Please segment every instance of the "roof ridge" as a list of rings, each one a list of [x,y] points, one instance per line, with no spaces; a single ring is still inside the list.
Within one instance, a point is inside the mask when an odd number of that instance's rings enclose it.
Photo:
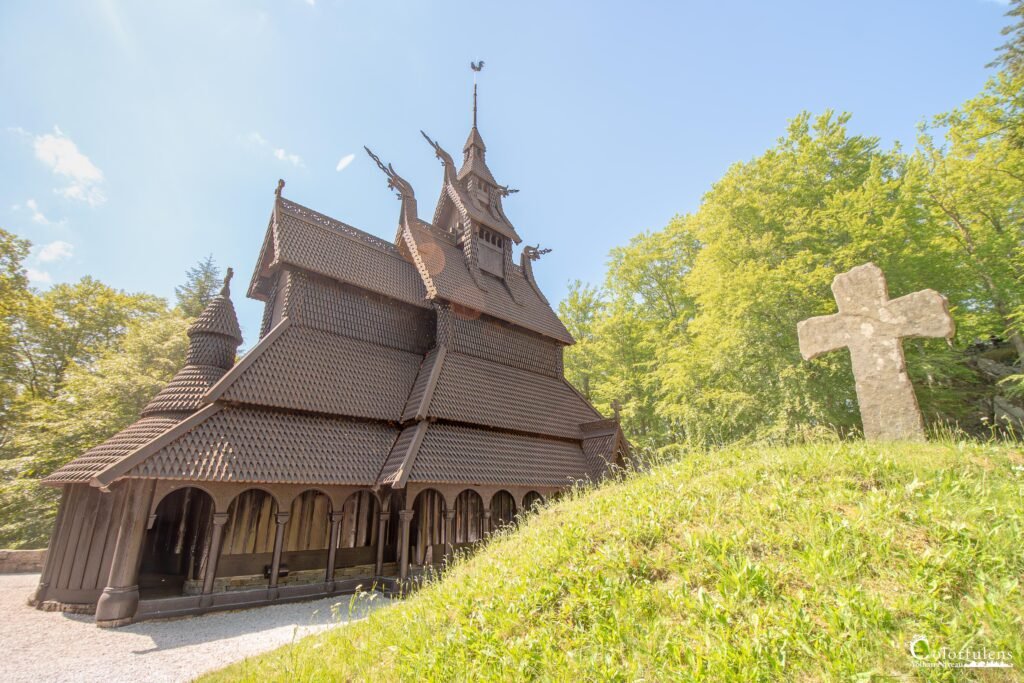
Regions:
[[[402,462],[393,476],[391,486],[394,488],[404,488],[407,481],[410,475],[430,422],[422,421],[416,425],[414,434]]]
[[[437,355],[430,370],[430,374],[427,380],[427,384],[415,415],[415,419],[421,421],[426,419],[441,373],[443,364],[447,355],[447,347],[442,344],[437,347]]]

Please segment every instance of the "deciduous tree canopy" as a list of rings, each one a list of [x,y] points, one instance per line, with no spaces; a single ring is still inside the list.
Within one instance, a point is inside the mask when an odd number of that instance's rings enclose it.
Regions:
[[[834,275],[871,260],[886,272],[893,296],[931,287],[948,296],[959,328],[953,348],[938,340],[912,340],[905,343],[909,366],[926,418],[977,429],[990,414],[992,387],[976,371],[966,350],[981,340],[1005,339],[1013,350],[1011,362],[1024,358],[1024,282],[1024,155],[1022,114],[1024,75],[996,74],[981,94],[923,127],[915,150],[883,149],[876,138],[849,133],[847,114],[798,115],[774,147],[750,161],[736,164],[708,191],[696,213],[675,218],[665,229],[636,237],[626,247],[614,250],[602,290],[575,282],[560,310],[581,343],[567,351],[567,374],[603,409],[620,399],[627,428],[634,441],[655,446],[682,439],[708,444],[748,438],[792,439],[824,429],[847,434],[860,428],[848,355],[831,354],[807,364],[799,358],[796,322],[836,310],[829,287]]]

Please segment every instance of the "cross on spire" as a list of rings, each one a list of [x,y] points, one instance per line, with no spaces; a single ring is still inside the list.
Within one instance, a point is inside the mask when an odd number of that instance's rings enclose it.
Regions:
[[[865,438],[870,440],[925,439],[924,425],[913,388],[906,370],[901,339],[911,337],[952,337],[955,329],[945,297],[930,288],[890,300],[883,271],[872,263],[867,263],[835,277],[832,288],[839,310],[837,314],[811,318],[798,323],[799,350],[806,361],[824,353],[845,347],[849,347]]]

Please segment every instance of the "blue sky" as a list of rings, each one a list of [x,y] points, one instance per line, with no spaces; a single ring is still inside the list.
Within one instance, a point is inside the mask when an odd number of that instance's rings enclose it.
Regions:
[[[92,275],[116,287],[171,297],[186,269],[208,253],[240,272],[235,294],[248,346],[255,341],[262,304],[242,298],[263,238],[278,177],[287,179],[286,197],[375,234],[392,239],[399,209],[381,174],[361,150],[366,143],[413,184],[427,219],[439,190],[442,169],[417,131],[424,129],[457,157],[470,126],[471,58],[487,61],[480,80],[480,127],[497,181],[522,190],[504,203],[523,240],[554,249],[535,268],[549,299],[560,300],[570,279],[601,281],[608,250],[697,207],[702,195],[730,164],[758,155],[784,132],[786,121],[804,109],[852,111],[852,130],[911,145],[919,121],[955,106],[982,88],[1004,19],[1005,4],[988,0],[651,2],[359,2],[344,0],[24,2],[0,4],[0,224],[37,245],[28,264],[37,287]]]

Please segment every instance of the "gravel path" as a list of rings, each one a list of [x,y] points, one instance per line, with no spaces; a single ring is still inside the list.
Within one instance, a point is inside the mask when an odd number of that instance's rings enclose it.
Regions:
[[[370,610],[387,603],[387,599],[377,598],[371,603],[365,601],[350,617],[348,596],[169,620],[143,622],[116,629],[102,629],[95,626],[91,615],[73,615],[56,612],[43,612],[27,606],[26,601],[38,581],[39,574],[0,575],[0,678],[6,683],[26,681],[73,681],[136,682],[189,681],[200,674],[366,615]],[[332,605],[339,605],[339,618],[332,614]]]

